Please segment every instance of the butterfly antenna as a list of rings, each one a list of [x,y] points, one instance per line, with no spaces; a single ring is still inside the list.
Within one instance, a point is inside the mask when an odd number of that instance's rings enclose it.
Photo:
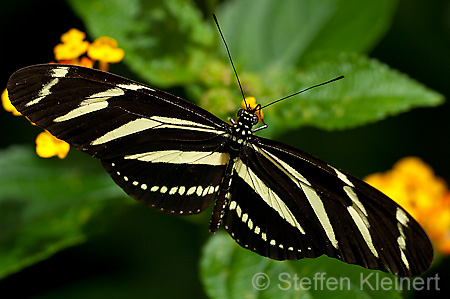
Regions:
[[[239,79],[237,72],[232,59],[228,46],[222,32],[215,14],[213,14],[213,18],[217,27],[224,44],[226,48],[227,53],[233,69],[242,95],[246,107],[247,107],[247,103],[246,102],[245,97],[242,86]]]
[[[315,85],[302,90],[292,94],[279,99],[263,106],[256,110],[259,110],[267,107],[281,101],[299,94],[311,89],[327,84],[341,79],[345,77],[344,76],[340,76],[338,77],[337,77],[328,81]]]

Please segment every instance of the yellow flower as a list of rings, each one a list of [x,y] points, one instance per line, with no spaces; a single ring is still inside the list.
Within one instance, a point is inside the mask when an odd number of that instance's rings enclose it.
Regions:
[[[86,36],[86,34],[78,29],[73,28],[61,35],[61,42],[66,43],[64,44],[74,43],[78,43],[83,42]]]
[[[36,138],[36,151],[37,155],[43,158],[49,158],[57,155],[60,159],[64,159],[67,155],[70,149],[70,145],[64,141],[61,140],[55,137],[48,132],[44,131],[39,134]]]
[[[241,103],[241,107],[244,109],[249,109],[247,108],[253,109],[257,106],[255,97],[246,97]],[[264,115],[261,109],[260,109],[256,111],[256,115],[258,116],[259,120],[261,123],[264,116]]]
[[[124,56],[124,52],[122,48],[118,48],[118,44],[116,40],[110,37],[104,36],[98,38],[90,45],[88,50],[87,55],[94,60],[99,60],[99,68],[102,70],[107,71],[107,67],[108,63],[115,63],[121,61]]]
[[[3,107],[6,111],[10,112],[15,116],[21,116],[21,113],[17,111],[17,109],[12,105],[8,95],[8,93],[7,89],[3,89],[5,90],[2,93],[1,98]]]
[[[54,53],[56,61],[68,61],[70,62],[76,59],[82,55],[86,52],[89,46],[89,42],[84,41],[85,35],[86,34],[78,30],[73,28],[61,36],[61,43],[54,47]]]
[[[394,200],[407,211],[422,225],[429,236],[436,249],[445,254],[450,254],[450,192],[446,183],[440,178],[435,175],[433,169],[419,158],[415,157],[406,157],[397,162],[392,169],[384,173],[375,173],[365,178],[366,182],[378,189]]]

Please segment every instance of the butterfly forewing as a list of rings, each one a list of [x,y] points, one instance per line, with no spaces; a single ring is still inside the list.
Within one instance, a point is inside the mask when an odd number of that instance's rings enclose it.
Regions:
[[[11,77],[8,88],[12,103],[33,122],[47,130],[57,137],[68,142],[73,146],[102,160],[104,166],[117,184],[133,197],[149,206],[168,213],[187,214],[198,213],[210,204],[218,190],[218,186],[229,157],[223,146],[227,124],[200,108],[182,99],[127,79],[105,72],[73,66],[61,65],[39,65],[20,70]]]

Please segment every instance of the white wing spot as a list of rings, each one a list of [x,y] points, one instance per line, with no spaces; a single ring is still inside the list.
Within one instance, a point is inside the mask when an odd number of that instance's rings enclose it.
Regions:
[[[242,212],[242,211],[239,205],[236,207],[236,212],[239,218],[241,218]]]
[[[245,212],[242,216],[242,221],[245,223],[248,219],[248,214],[246,213]]]
[[[261,234],[261,238],[265,241],[267,241],[267,238],[266,233],[262,232]]]
[[[151,192],[155,192],[159,190],[159,186],[153,186],[150,190]]]
[[[396,216],[397,221],[401,223],[404,227],[408,226],[409,218],[408,216],[401,208],[397,207]]]
[[[196,189],[196,186],[192,186],[194,187],[190,187],[187,192],[186,195],[189,196],[195,193]]]
[[[169,192],[170,195],[172,195],[176,193],[177,193],[178,189],[178,187],[172,187]]]
[[[168,190],[169,189],[165,186],[162,186],[160,190],[161,193],[166,193]]]
[[[147,185],[146,184],[142,184],[141,187],[142,190],[146,190],[147,189]]]
[[[209,186],[207,187],[203,190],[203,194],[202,195],[203,197],[207,195],[209,190]]]
[[[69,70],[69,67],[66,67],[60,66],[51,70],[50,75],[51,77],[56,78],[62,78],[66,76]]]
[[[210,186],[208,194],[212,194],[215,193],[215,188],[212,186]]]
[[[203,187],[202,186],[198,186],[197,189],[196,194],[199,196],[201,196],[203,191]]]
[[[248,219],[248,223],[247,223],[250,230],[254,229],[253,228],[253,223],[251,219]]]

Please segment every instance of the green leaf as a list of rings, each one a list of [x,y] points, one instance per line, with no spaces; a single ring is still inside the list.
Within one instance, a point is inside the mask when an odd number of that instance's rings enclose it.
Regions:
[[[201,277],[207,293],[211,298],[223,299],[228,298],[401,298],[399,290],[394,287],[398,277],[382,272],[370,270],[357,266],[347,264],[325,256],[314,259],[305,259],[298,261],[287,261],[281,262],[268,259],[240,247],[226,233],[220,232],[213,236],[204,247],[200,265]],[[381,281],[386,281],[383,288]]]
[[[215,34],[210,25],[203,20],[200,12],[192,2],[183,0],[154,0],[150,1],[140,0],[68,0],[75,11],[83,20],[91,36],[96,37],[106,35],[116,39],[125,52],[125,62],[135,73],[148,82],[161,86],[165,86],[188,83],[196,80],[207,62],[215,46]]]
[[[72,153],[66,160],[38,158],[32,149],[28,148],[15,146],[0,152],[0,278],[4,277],[39,261],[47,258],[61,249],[83,242],[86,238],[87,231],[98,228],[89,228],[91,221],[110,217],[116,209],[127,204],[122,191],[114,185],[106,173],[99,167],[94,168],[88,165],[97,162],[88,157],[84,160],[74,159]]]
[[[303,71],[289,72],[279,76],[268,78],[268,82],[273,85],[286,86],[285,82],[289,82],[290,88],[286,88],[283,94],[286,95],[344,74],[344,79],[316,89],[311,90],[293,98],[276,104],[265,110],[266,120],[272,128],[268,129],[269,134],[274,131],[292,129],[302,126],[314,126],[326,130],[350,128],[381,120],[389,116],[398,114],[416,107],[431,107],[443,103],[444,97],[440,94],[432,90],[403,74],[374,59],[371,59],[359,54],[341,54],[337,56],[323,56],[310,62]],[[296,80],[282,81],[287,75]],[[286,89],[290,89],[289,93]]]
[[[359,52],[369,50],[387,29],[390,23],[397,1],[393,0],[371,0],[365,1],[363,6],[359,0],[283,0],[279,1],[263,0],[235,0],[225,2],[217,14],[235,62],[245,71],[258,71],[274,67],[285,68],[300,64],[306,61],[306,57],[312,54],[323,51],[346,52]]]

